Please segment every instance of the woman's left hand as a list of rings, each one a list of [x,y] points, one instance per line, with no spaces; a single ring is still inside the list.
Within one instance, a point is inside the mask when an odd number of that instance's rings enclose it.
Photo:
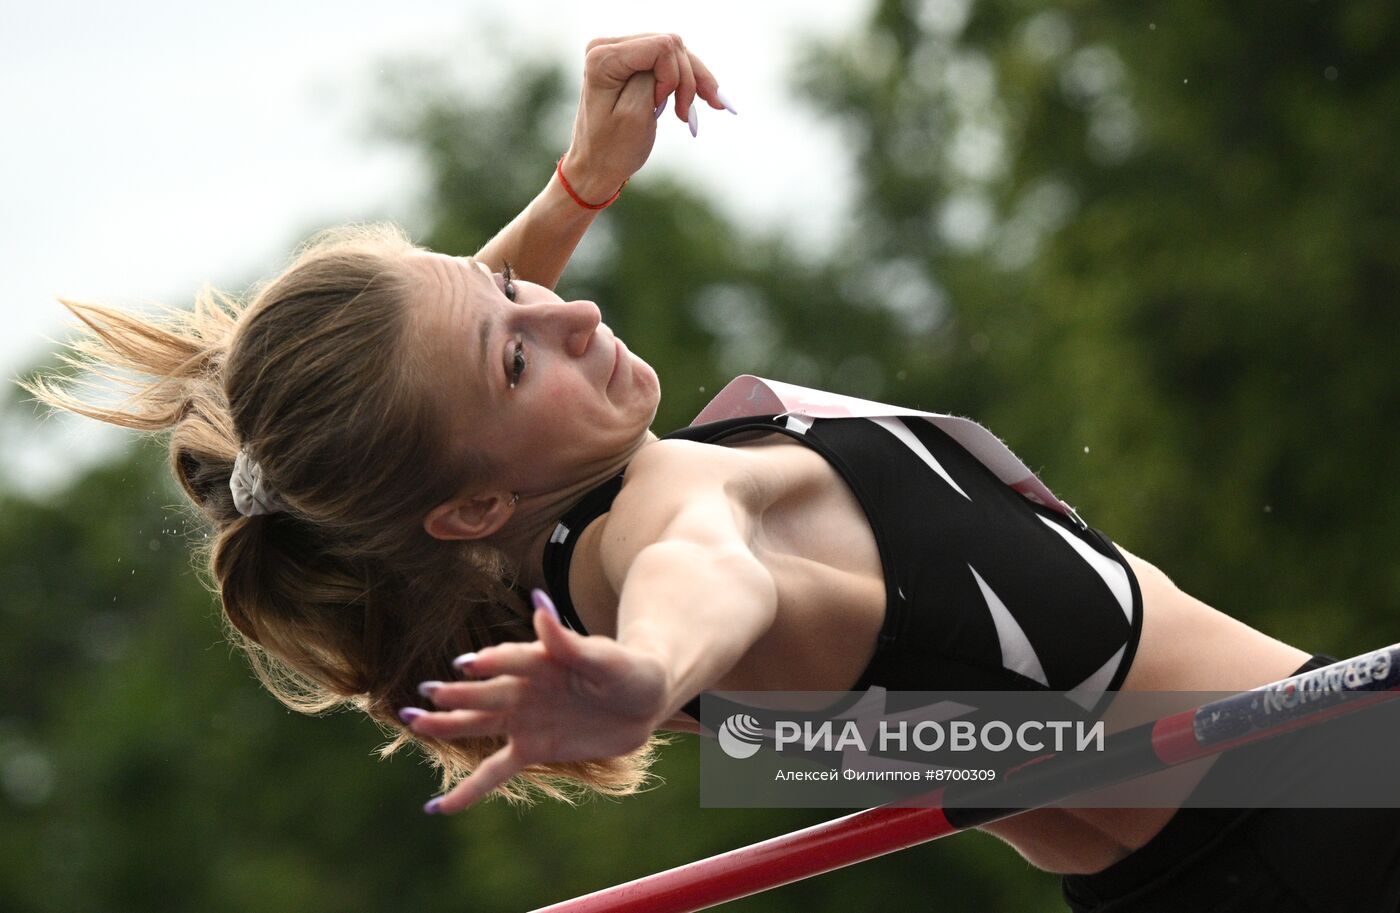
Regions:
[[[425,683],[424,689],[439,712],[405,712],[413,733],[444,740],[491,735],[506,735],[506,745],[486,759],[462,782],[424,807],[430,813],[452,813],[465,809],[532,764],[606,758],[622,755],[643,746],[652,732],[666,720],[669,672],[660,658],[601,636],[583,636],[564,628],[542,591],[538,591],[533,621],[539,640],[498,644],[479,651],[463,669],[479,680],[457,683]]]
[[[648,33],[622,37],[596,39],[588,43],[580,98],[570,147],[565,157],[566,179],[587,199],[604,200],[640,169],[650,155],[656,135],[656,123],[673,92],[675,115],[684,122],[697,123],[694,105],[698,98],[717,110],[732,109],[719,93],[717,81],[703,62],[674,34]]]

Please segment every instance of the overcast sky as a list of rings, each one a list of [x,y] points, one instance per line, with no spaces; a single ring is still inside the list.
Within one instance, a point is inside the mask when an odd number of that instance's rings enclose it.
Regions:
[[[203,282],[234,291],[275,271],[297,243],[315,229],[352,220],[391,218],[421,230],[414,208],[426,188],[412,153],[365,138],[382,62],[417,57],[452,61],[456,80],[488,86],[524,57],[553,59],[580,74],[585,44],[593,37],[651,31],[677,31],[711,66],[740,117],[702,107],[698,140],[677,119],[665,119],[647,172],[684,176],[736,218],[752,225],[784,226],[817,246],[828,240],[851,186],[834,133],[793,104],[784,81],[797,39],[804,34],[839,35],[857,22],[870,0],[833,5],[801,0],[719,0],[687,5],[615,0],[276,0],[211,3],[194,0],[0,0],[0,380],[6,383],[55,346],[44,337],[63,337],[69,318],[55,296],[140,308],[154,301],[186,306]],[[35,424],[28,405],[0,409],[0,491],[44,501],[89,468],[134,447],[136,434],[62,413]],[[0,780],[42,796],[55,785],[52,767],[37,748],[10,755]],[[131,530],[129,548],[159,547],[162,536],[186,534],[178,511],[165,518],[170,529]],[[166,473],[162,489],[147,494],[154,504],[182,503]],[[557,137],[561,153],[570,141],[565,124]]]
[[[391,217],[414,227],[414,201],[423,184],[411,154],[364,139],[376,76],[384,62],[417,55],[452,60],[459,74],[488,83],[516,55],[543,53],[581,70],[583,47],[590,37],[662,30],[678,32],[709,65],[740,114],[737,118],[703,107],[698,140],[674,119],[665,122],[648,170],[685,175],[733,215],[751,224],[784,226],[816,247],[827,243],[849,193],[850,177],[835,134],[794,101],[786,86],[794,49],[805,35],[839,36],[857,29],[870,4],[775,0],[678,5],[604,0],[585,4],[520,0],[255,2],[216,5],[154,0],[110,4],[0,0],[0,98],[4,141],[0,143],[0,307],[0,370],[7,379],[48,349],[66,321],[55,295],[133,306],[152,301],[185,304],[202,281],[227,288],[271,272],[310,229],[353,219]],[[0,428],[0,475],[36,493],[60,481],[50,448],[25,448],[14,423]],[[104,445],[90,421],[46,428],[75,458],[99,459]]]

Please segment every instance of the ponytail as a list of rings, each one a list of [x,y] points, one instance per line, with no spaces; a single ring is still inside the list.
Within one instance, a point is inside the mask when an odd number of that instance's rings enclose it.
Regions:
[[[38,377],[20,385],[49,406],[143,433],[169,433],[170,470],[211,533],[195,556],[221,602],[230,640],[244,650],[257,677],[284,705],[317,714],[349,704],[369,714],[392,736],[382,756],[415,742],[440,768],[445,789],[502,746],[501,738],[462,739],[447,743],[412,736],[395,717],[398,708],[417,701],[417,682],[452,677],[451,657],[498,642],[533,639],[528,610],[516,587],[517,569],[490,543],[436,540],[421,527],[424,514],[492,467],[448,438],[430,394],[432,377],[411,322],[412,285],[401,259],[418,248],[393,225],[354,225],[319,233],[298,251],[291,264],[245,303],[206,288],[189,312],[166,308],[152,319],[104,306],[62,300],[81,325],[62,361],[79,375],[59,385],[54,377]],[[631,794],[644,785],[659,737],[627,757],[534,766],[497,791],[510,802],[531,802],[536,794],[571,801],[581,788],[609,795]],[[257,455],[263,479],[284,503],[285,510],[244,516],[229,485],[241,449]],[[72,391],[100,392],[105,386],[82,374],[130,391],[117,405],[103,406]]]

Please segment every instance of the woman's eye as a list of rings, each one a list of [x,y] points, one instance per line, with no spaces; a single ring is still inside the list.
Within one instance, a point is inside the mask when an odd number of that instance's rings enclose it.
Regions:
[[[519,381],[526,365],[526,360],[523,353],[523,343],[517,341],[512,360],[512,380],[509,386],[513,389]]]
[[[517,298],[517,289],[513,280],[513,272],[509,262],[505,262],[503,266],[502,274],[502,289],[503,293],[510,301],[515,302]]]

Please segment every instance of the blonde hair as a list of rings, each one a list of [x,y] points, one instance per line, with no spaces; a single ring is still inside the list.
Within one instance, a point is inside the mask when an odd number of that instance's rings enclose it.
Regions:
[[[493,466],[450,439],[431,391],[424,344],[409,311],[415,291],[402,259],[418,249],[398,226],[372,223],[325,230],[304,243],[286,269],[242,300],[206,288],[191,311],[166,309],[152,320],[109,307],[60,300],[83,324],[63,363],[133,390],[127,399],[112,409],[75,396],[49,376],[19,382],[35,398],[55,408],[148,433],[170,432],[169,463],[180,486],[214,533],[195,557],[207,570],[223,608],[228,637],[245,651],[259,679],[284,705],[313,715],[348,705],[360,708],[395,737],[379,751],[384,757],[413,742],[441,769],[444,790],[505,743],[501,737],[440,741],[415,737],[397,720],[396,709],[418,702],[417,682],[453,678],[452,656],[494,643],[534,638],[509,560],[489,543],[438,540],[422,529],[423,516],[474,479],[489,478]],[[640,790],[662,737],[626,757],[534,766],[497,790],[512,803],[529,803],[539,794],[571,802],[581,791],[623,796]],[[235,508],[228,481],[240,446],[252,453],[288,511],[244,518]],[[95,390],[101,385],[77,377],[71,384]]]

